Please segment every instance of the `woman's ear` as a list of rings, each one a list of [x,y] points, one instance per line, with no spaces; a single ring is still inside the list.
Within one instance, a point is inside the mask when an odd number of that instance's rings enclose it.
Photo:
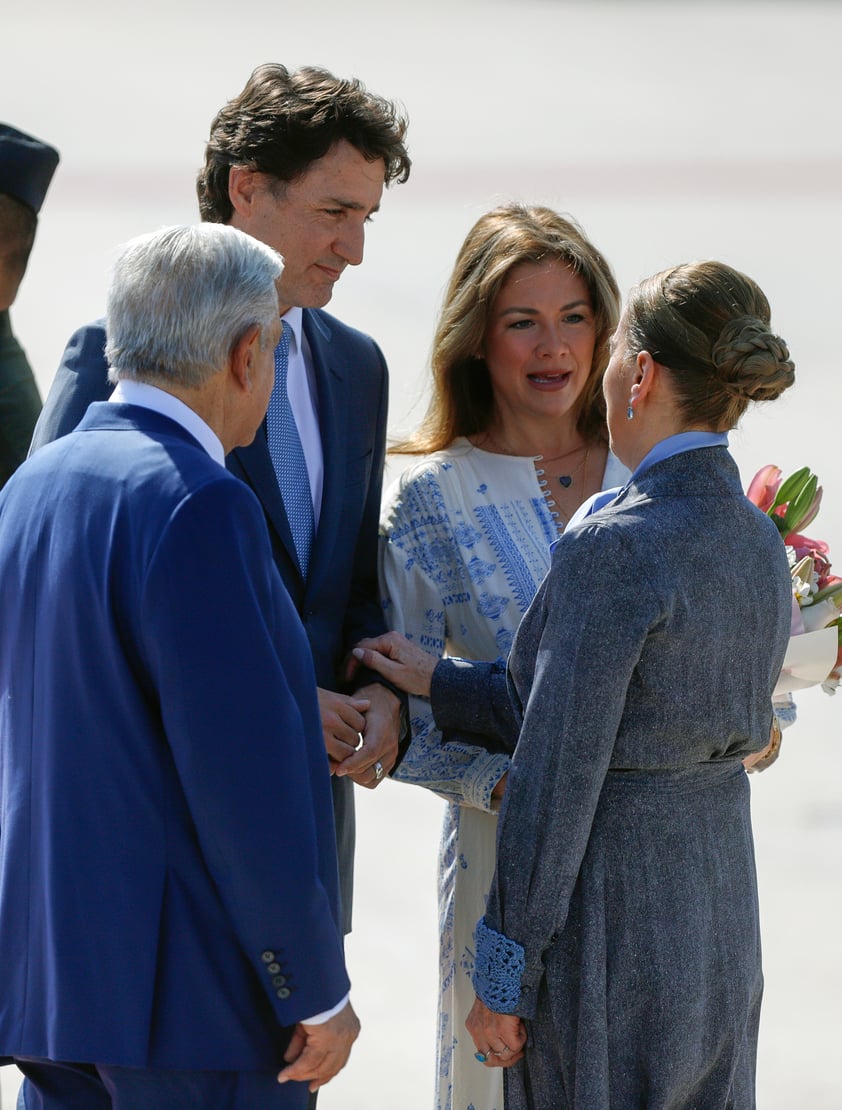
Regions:
[[[632,398],[637,401],[647,397],[658,380],[660,367],[648,351],[643,350],[638,353],[636,357],[630,392]]]

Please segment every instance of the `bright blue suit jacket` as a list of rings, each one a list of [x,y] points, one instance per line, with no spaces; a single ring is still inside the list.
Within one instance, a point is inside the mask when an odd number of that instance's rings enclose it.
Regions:
[[[291,533],[268,449],[264,426],[251,446],[234,450],[227,460],[228,468],[253,489],[264,509],[276,565],[302,619],[313,656],[318,686],[343,690],[339,675],[343,659],[358,640],[385,632],[377,585],[377,542],[385,448],[389,378],[383,355],[373,340],[320,310],[304,309],[303,328],[312,353],[324,463],[324,487],[320,518],[306,583],[298,570]],[[78,329],[68,344],[37,425],[31,451],[73,430],[91,402],[108,398],[112,389],[107,380],[104,321]],[[348,778],[332,778],[345,932],[350,930],[353,874],[354,836],[353,784]],[[358,687],[377,677],[363,672],[355,682]]]
[[[350,988],[344,965],[328,767],[321,734],[312,663],[301,624],[275,569],[263,514],[255,495],[219,465],[175,422],[133,405],[96,404],[78,429],[24,463],[0,496],[0,984],[0,1053],[128,1066],[260,1070],[278,1068],[293,1024],[335,1005]]]

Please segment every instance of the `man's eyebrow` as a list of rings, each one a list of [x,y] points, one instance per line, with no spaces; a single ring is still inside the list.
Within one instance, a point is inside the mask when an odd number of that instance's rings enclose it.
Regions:
[[[372,215],[380,210],[380,203],[370,209],[360,202],[348,200],[338,197],[329,197],[324,199],[322,203],[324,207],[340,207],[348,210],[357,211],[369,211]]]

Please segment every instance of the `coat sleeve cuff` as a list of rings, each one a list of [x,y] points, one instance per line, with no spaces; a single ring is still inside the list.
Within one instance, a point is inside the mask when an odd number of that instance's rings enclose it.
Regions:
[[[508,696],[505,690],[505,664],[445,657],[438,662],[432,676],[430,695],[431,706],[436,723],[440,729],[457,732],[484,733],[494,733],[499,726],[495,716],[497,684],[502,681],[503,694],[507,701]]]
[[[511,1014],[515,1012],[520,1001],[523,976],[526,969],[525,952],[521,945],[488,927],[483,917],[477,924],[475,937],[476,951],[473,984],[478,997],[491,1010],[497,1013]]]

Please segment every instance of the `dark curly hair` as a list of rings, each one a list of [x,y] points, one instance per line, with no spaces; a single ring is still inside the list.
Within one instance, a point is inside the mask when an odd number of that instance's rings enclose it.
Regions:
[[[291,73],[280,64],[264,64],[255,69],[241,93],[222,108],[212,122],[204,166],[196,179],[200,213],[204,221],[227,223],[233,215],[228,186],[230,166],[243,165],[287,183],[302,175],[310,164],[323,157],[338,142],[347,141],[369,161],[384,160],[386,184],[407,181],[411,165],[405,142],[408,121],[395,104],[369,92],[359,80],[338,78],[323,68],[305,67]]]

